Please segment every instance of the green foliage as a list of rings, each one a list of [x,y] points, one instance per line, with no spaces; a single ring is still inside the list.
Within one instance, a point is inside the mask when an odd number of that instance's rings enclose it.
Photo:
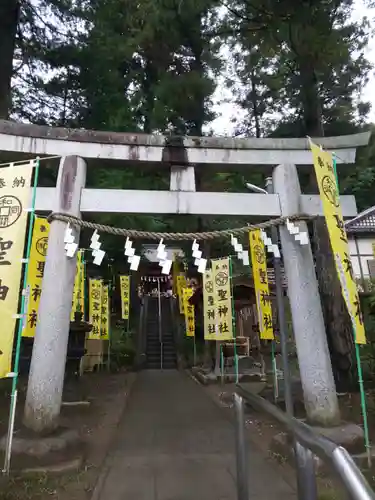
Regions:
[[[238,0],[223,5],[219,0],[127,0],[126,5],[120,0],[22,0],[21,4],[14,60],[13,117],[35,123],[128,132],[169,133],[201,135],[215,115],[212,101],[219,77],[225,75],[225,83],[245,112],[245,117],[237,120],[238,134],[261,136],[297,137],[323,133],[333,135],[350,133],[361,130],[369,107],[358,97],[368,77],[369,64],[364,55],[368,34],[368,21],[364,19],[354,22],[351,17],[355,0],[302,1]],[[100,217],[100,222],[154,230],[192,230],[240,225],[245,221],[189,217],[143,217],[110,215]],[[143,173],[138,170],[89,169],[88,185],[92,187],[153,188],[168,189],[169,178],[162,172]],[[356,194],[360,209],[371,204],[375,177],[373,164],[374,141],[368,149],[360,152],[355,170],[345,177],[341,176],[342,190]],[[263,185],[263,175],[254,174],[244,179],[240,173],[202,174],[200,190],[244,192],[244,180]],[[227,46],[229,72],[224,73],[220,48]],[[40,180],[46,185],[53,185],[48,171]],[[116,243],[110,239],[109,244],[115,250]],[[212,254],[221,249],[213,245]]]
[[[124,10],[121,0],[93,0],[89,2],[76,2],[72,0],[37,0],[38,8],[27,1],[20,22],[28,53],[20,52],[20,59],[27,57],[28,65],[24,78],[28,93],[32,92],[35,98],[33,103],[25,103],[25,91],[15,92],[15,111],[35,122],[79,126],[104,130],[189,133],[201,134],[203,125],[214,116],[209,108],[210,98],[215,88],[213,77],[218,67],[217,53],[218,47],[213,38],[206,39],[207,30],[215,27],[214,0],[200,0],[183,7],[173,0],[165,1],[128,1]]]
[[[367,18],[354,23],[351,18],[354,7],[354,0],[302,1],[297,3],[286,0],[275,2],[268,0],[237,0],[229,11],[229,21],[240,34],[241,44],[235,36],[231,42],[235,50],[236,74],[243,85],[239,92],[239,102],[249,114],[245,122],[238,127],[241,132],[248,130],[258,135],[268,133],[283,124],[283,128],[278,135],[289,136],[303,136],[307,134],[321,136],[332,124],[353,122],[362,123],[370,107],[358,98],[367,78],[370,67],[363,53],[368,40],[369,26]],[[289,130],[285,129],[286,124],[290,124]]]
[[[131,368],[134,364],[136,349],[134,342],[134,334],[131,332],[125,332],[123,327],[115,326],[111,332],[111,346],[110,350],[111,354],[110,369],[115,372],[120,371],[125,368]]]
[[[368,147],[359,150],[355,167],[349,175],[344,179],[343,184],[344,192],[349,194],[355,194],[359,211],[374,205],[375,176],[375,134],[372,134]],[[373,125],[369,130],[374,131]]]
[[[362,296],[361,301],[363,315],[364,319],[367,344],[360,346],[360,354],[363,367],[363,375],[365,380],[374,380],[375,366],[375,281],[368,280],[366,285],[369,295]]]

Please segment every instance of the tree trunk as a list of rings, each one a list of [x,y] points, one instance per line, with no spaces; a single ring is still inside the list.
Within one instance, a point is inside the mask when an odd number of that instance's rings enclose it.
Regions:
[[[299,69],[301,85],[300,89],[300,93],[305,129],[305,134],[315,137],[324,137],[324,131],[322,115],[322,109],[318,89],[318,83],[313,64],[308,57],[303,57],[299,59]]]
[[[143,132],[147,134],[151,134],[153,130],[154,120],[154,85],[157,79],[157,73],[153,65],[151,57],[146,55],[146,63],[143,83],[144,105],[144,111],[143,115],[144,121],[143,128]]]
[[[325,323],[333,370],[337,391],[342,392],[346,391],[352,387],[354,381],[352,367],[354,350],[353,333],[350,318],[342,295],[341,286],[338,278],[333,256],[326,224],[324,218],[320,218],[313,223],[313,236],[315,261]]]
[[[341,287],[337,274],[326,223],[322,217],[312,222],[313,230],[313,249],[325,324],[331,359],[337,391],[346,391],[352,384],[352,370],[354,343],[351,322],[342,294]],[[324,136],[324,130],[322,116],[322,111],[313,64],[305,57],[300,63],[301,85],[301,95],[303,107],[303,113],[306,135],[320,137]],[[319,193],[315,174],[312,170],[310,178],[310,187],[313,193]]]
[[[254,119],[255,127],[255,136],[258,138],[262,137],[261,136],[260,123],[260,116],[258,108],[258,106],[259,100],[258,102],[257,88],[255,78],[255,73],[253,69],[251,71],[251,100]]]
[[[15,46],[15,41],[18,19],[19,5],[18,0],[1,0],[0,3],[0,119],[7,119],[9,116],[11,108],[11,82],[13,71],[13,58]]]

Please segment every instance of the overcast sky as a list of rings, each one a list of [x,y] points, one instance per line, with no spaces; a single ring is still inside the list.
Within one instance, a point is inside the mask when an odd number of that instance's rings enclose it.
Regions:
[[[216,106],[216,112],[220,115],[210,124],[210,128],[213,128],[216,135],[233,135],[234,131],[234,126],[231,122],[231,118],[235,117],[239,118],[243,112],[240,108],[231,103],[221,103]],[[363,100],[368,101],[372,103],[372,109],[369,116],[370,120],[375,123],[375,73],[373,69],[370,77],[369,82],[363,90]],[[352,17],[357,20],[367,16],[371,22],[372,29],[375,29],[375,10],[366,8],[363,0],[356,0],[356,6]],[[215,101],[221,101],[224,99],[231,99],[231,94],[222,84],[218,86],[215,95]],[[366,53],[366,55],[375,68],[375,36],[371,37]]]

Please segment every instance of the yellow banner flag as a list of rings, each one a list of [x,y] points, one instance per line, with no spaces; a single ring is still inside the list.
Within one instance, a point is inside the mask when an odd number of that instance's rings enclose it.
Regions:
[[[109,290],[109,286],[104,284],[103,289],[102,299],[101,316],[101,339],[105,340],[109,339],[110,323]]]
[[[101,309],[102,301],[103,285],[102,280],[98,279],[89,279],[89,312],[90,322],[93,326],[88,338],[91,339],[101,339]]]
[[[178,292],[177,280],[179,273],[179,263],[177,260],[176,255],[174,252],[173,257],[172,273],[173,285],[173,294],[177,294]]]
[[[80,312],[84,319],[85,305],[85,275],[84,254],[84,250],[79,250],[77,253],[75,282],[74,285],[72,305],[71,316],[71,321],[75,321],[75,313]]]
[[[203,275],[203,299],[204,321],[204,340],[215,340],[216,336],[215,334],[216,330],[215,313],[214,288],[212,270],[206,270]]]
[[[269,288],[267,270],[267,264],[265,248],[261,235],[261,231],[258,229],[249,232],[249,237],[251,258],[253,273],[253,279],[254,283],[259,324],[260,338],[266,340],[273,340],[274,338],[272,315],[272,308],[269,293]]]
[[[183,296],[184,308],[185,323],[186,331],[186,336],[193,337],[195,336],[195,315],[194,306],[189,304],[189,300],[193,293],[193,288],[183,288],[182,292]]]
[[[50,226],[47,220],[43,218],[36,217],[34,223],[31,248],[30,251],[27,284],[27,293],[25,303],[25,310],[26,314],[24,322],[22,335],[25,337],[34,337],[37,323],[39,305],[42,289],[42,282],[48,245],[48,239]]]
[[[12,356],[16,315],[20,312],[18,308],[20,292],[20,285],[27,219],[26,209],[30,208],[31,192],[30,186],[33,167],[29,164],[10,168],[1,168],[0,173],[0,264],[1,268],[0,281],[0,312],[1,324],[0,347],[0,378],[4,378],[11,371]]]
[[[180,314],[184,314],[184,308],[183,291],[182,291],[186,286],[186,278],[184,275],[180,275],[178,276],[177,277],[177,291],[179,303],[179,310]]]
[[[232,303],[231,291],[230,268],[230,262],[229,258],[212,260],[212,268],[214,288],[215,319],[216,325],[215,340],[219,341],[228,340],[233,338]]]
[[[122,317],[122,319],[129,319],[130,301],[130,276],[125,275],[121,275],[120,278],[121,303]]]
[[[336,264],[336,268],[341,285],[343,295],[352,323],[355,334],[355,342],[359,344],[366,344],[365,332],[358,291],[353,272],[348,243],[341,207],[332,154],[321,150],[320,147],[310,142],[318,184],[332,249]]]

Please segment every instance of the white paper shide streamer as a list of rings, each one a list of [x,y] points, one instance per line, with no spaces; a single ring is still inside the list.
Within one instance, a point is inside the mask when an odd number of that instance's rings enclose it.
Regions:
[[[64,247],[66,254],[67,257],[72,258],[74,257],[78,248],[78,244],[75,239],[75,235],[73,234],[73,230],[70,226],[69,223],[65,231],[64,238],[64,242],[65,246]]]
[[[273,243],[271,239],[267,235],[265,231],[261,230],[261,237],[264,244],[268,252],[273,254],[275,258],[279,258],[281,257],[280,250],[277,244]]]
[[[195,259],[194,264],[198,269],[197,269],[199,273],[203,274],[205,272],[207,265],[207,259],[203,258],[202,257],[202,252],[199,248],[199,245],[195,239],[192,245],[192,255],[194,259]]]
[[[135,250],[132,246],[132,241],[127,237],[126,239],[124,253],[128,258],[128,262],[130,265],[130,270],[135,271],[137,271],[139,266],[140,260],[140,256],[135,254]]]
[[[105,251],[101,249],[101,243],[99,240],[100,237],[97,231],[98,230],[95,230],[91,238],[90,248],[92,249],[92,256],[94,257],[93,264],[100,266],[102,262],[105,255]]]
[[[159,261],[159,266],[162,268],[161,273],[165,275],[169,275],[171,270],[172,263],[172,259],[168,259],[168,254],[166,250],[165,249],[166,245],[163,243],[163,239],[161,239],[157,248],[157,257]]]
[[[286,224],[288,230],[291,235],[294,236],[295,240],[301,244],[299,245],[308,245],[309,241],[307,232],[305,231],[301,231],[299,227],[292,222],[287,219]]]
[[[231,244],[235,251],[236,251],[238,259],[242,261],[244,265],[249,266],[250,264],[248,251],[243,249],[243,245],[239,243],[237,238],[232,235],[231,236]]]

